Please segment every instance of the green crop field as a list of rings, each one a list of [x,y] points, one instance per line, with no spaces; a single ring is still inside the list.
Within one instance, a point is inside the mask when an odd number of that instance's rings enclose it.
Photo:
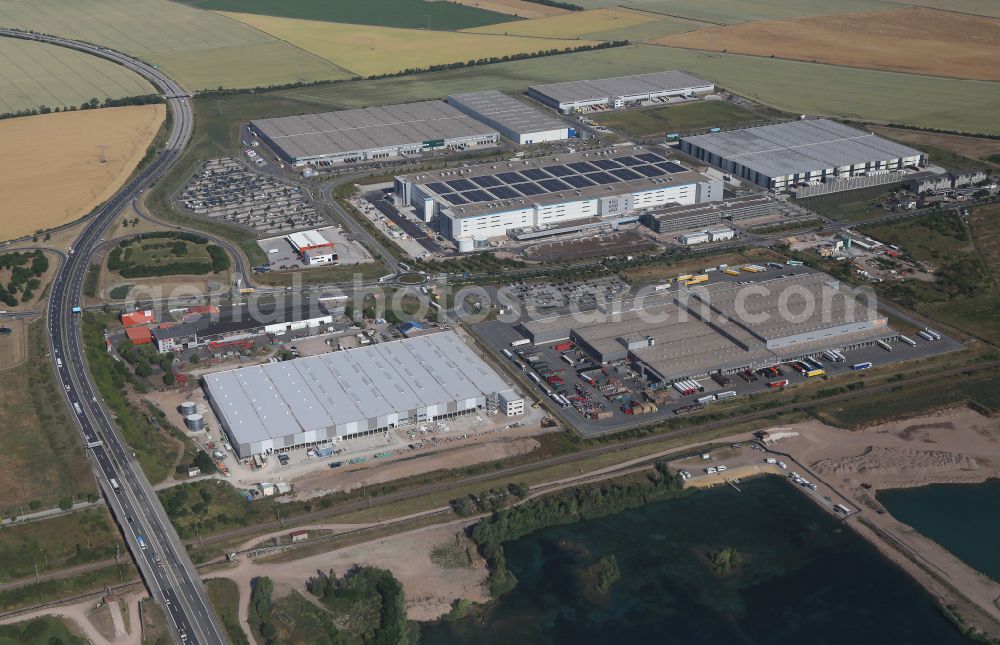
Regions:
[[[875,0],[843,0],[833,3],[821,0],[714,0],[707,2],[701,0],[573,0],[573,3],[589,9],[616,5],[674,16],[720,24],[732,24],[756,20],[787,19],[818,15],[828,15],[882,10],[898,8],[897,4]],[[991,0],[963,0],[969,3],[987,4]],[[925,2],[943,2],[943,0],[925,0]]]
[[[683,132],[712,127],[728,127],[760,121],[763,116],[752,111],[723,101],[698,101],[698,102],[647,109],[604,113],[591,117],[602,125],[634,137],[661,135],[668,132]]]
[[[455,92],[494,89],[517,92],[537,83],[599,78],[677,68],[715,81],[720,85],[786,112],[846,117],[850,119],[1000,135],[1000,122],[995,117],[995,106],[1000,104],[1000,83],[940,78],[728,54],[692,51],[647,45],[638,45],[499,64],[354,83],[349,92],[339,85],[296,89],[278,93],[282,96],[338,108],[348,108],[438,98]]]
[[[516,19],[509,15],[446,1],[430,2],[423,0],[298,0],[180,0],[184,4],[206,10],[247,13],[290,18],[405,28],[417,28],[441,30],[454,30],[505,22]]]
[[[36,108],[43,105],[51,108],[77,106],[91,99],[119,98],[153,93],[153,87],[139,76],[116,64],[62,47],[8,38],[0,38],[0,113]]]
[[[0,25],[49,33],[105,45],[142,58],[159,66],[189,90],[223,87],[264,86],[302,81],[343,79],[350,76],[337,66],[241,23],[217,14],[162,0],[38,0],[26,1],[0,0]]]

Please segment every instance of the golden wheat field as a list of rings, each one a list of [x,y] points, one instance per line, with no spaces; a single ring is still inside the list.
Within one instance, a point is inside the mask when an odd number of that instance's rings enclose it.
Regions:
[[[596,43],[597,41],[511,36],[458,32],[406,29],[283,18],[250,14],[226,13],[225,15],[272,35],[361,76],[375,75],[456,62],[554,49],[562,49]]]
[[[165,105],[146,105],[49,114],[0,121],[0,225],[0,240],[12,239],[71,222],[85,215],[113,194],[124,182],[142,159],[165,118]]]
[[[959,78],[1000,81],[1000,20],[927,9],[904,9],[890,11],[804,18],[797,20],[754,22],[725,27],[693,31],[656,40],[655,43],[697,49],[723,51],[855,67]]]

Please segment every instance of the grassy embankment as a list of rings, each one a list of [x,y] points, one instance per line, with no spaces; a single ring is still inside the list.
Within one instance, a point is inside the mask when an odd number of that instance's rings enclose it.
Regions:
[[[139,410],[130,399],[129,388],[135,389],[138,383],[123,362],[113,360],[104,347],[103,331],[109,318],[89,313],[83,316],[83,338],[92,375],[102,398],[111,411],[127,443],[134,452],[147,478],[154,484],[163,481],[171,474],[186,440],[183,434],[147,410]]]
[[[11,516],[60,505],[67,506],[82,499],[93,498],[97,492],[90,465],[63,399],[47,354],[46,339],[42,322],[36,322],[18,332],[28,334],[28,352],[26,360],[17,366],[0,372],[5,384],[0,390],[0,443],[4,451],[4,466],[0,473],[0,514]],[[0,532],[0,545],[4,542],[4,533]]]
[[[222,623],[230,642],[234,645],[250,645],[240,625],[239,618],[239,590],[235,582],[222,578],[210,579],[205,582],[210,601]]]

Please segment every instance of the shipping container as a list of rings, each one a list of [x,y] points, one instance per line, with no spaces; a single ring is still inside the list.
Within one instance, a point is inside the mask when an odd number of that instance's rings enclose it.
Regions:
[[[822,376],[826,374],[825,370],[821,369],[814,369],[807,372],[806,375],[808,377],[813,377]]]

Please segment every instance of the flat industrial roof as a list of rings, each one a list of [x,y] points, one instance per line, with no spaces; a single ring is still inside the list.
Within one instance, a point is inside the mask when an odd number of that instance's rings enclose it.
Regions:
[[[592,80],[583,80],[531,86],[529,90],[563,103],[640,95],[663,91],[672,91],[709,86],[713,86],[713,82],[676,70]]]
[[[495,130],[440,100],[429,101],[257,120],[250,123],[292,158],[305,158],[400,146],[437,140],[497,134]]]
[[[809,315],[804,315],[793,294],[809,294],[818,298],[832,290],[834,279],[819,272],[803,272],[793,276],[756,280],[749,287],[730,281],[704,284],[690,290],[682,286],[610,305],[605,312],[589,312],[579,320],[573,313],[522,323],[535,336],[568,328],[601,353],[624,352],[625,346],[620,339],[652,337],[656,344],[635,349],[631,352],[666,379],[752,364],[764,360],[780,360],[786,356],[808,351],[819,351],[832,346],[887,336],[890,330],[881,325],[768,350],[765,340],[838,327],[853,322],[873,319],[878,315],[860,304],[854,311],[846,306],[846,295],[828,298],[829,308],[824,308],[822,299]],[[706,313],[697,297],[702,292],[713,309],[711,326],[697,314]],[[778,315],[779,301],[787,297],[791,317],[787,321]]]
[[[318,430],[429,406],[476,398],[512,389],[454,332],[449,331],[281,362],[241,368],[203,376],[208,393],[225,419],[235,439],[241,443],[252,443],[299,433]]]
[[[722,158],[745,166],[768,177],[779,177],[807,171],[827,169],[861,163],[923,155],[921,151],[827,119],[811,119],[682,138],[683,142],[694,145]]]
[[[723,213],[740,208],[751,207],[755,205],[768,203],[774,201],[770,198],[765,196],[749,195],[749,196],[730,198],[715,202],[706,202],[686,205],[674,204],[660,208],[651,212],[650,216],[660,220],[667,220],[713,212]]]
[[[457,94],[448,96],[447,100],[450,105],[460,104],[476,114],[493,121],[499,125],[520,135],[538,132],[557,130],[565,130],[569,127],[567,123],[537,108],[496,90]]]
[[[299,249],[313,247],[333,246],[333,243],[328,240],[316,230],[297,232],[285,236],[295,247]]]
[[[619,146],[611,148],[534,158],[400,176],[400,180],[420,185],[425,192],[432,194],[453,217],[464,218],[492,212],[522,208],[529,204],[549,204],[581,200],[707,181],[708,177],[698,172],[689,170],[658,152],[640,146]]]

